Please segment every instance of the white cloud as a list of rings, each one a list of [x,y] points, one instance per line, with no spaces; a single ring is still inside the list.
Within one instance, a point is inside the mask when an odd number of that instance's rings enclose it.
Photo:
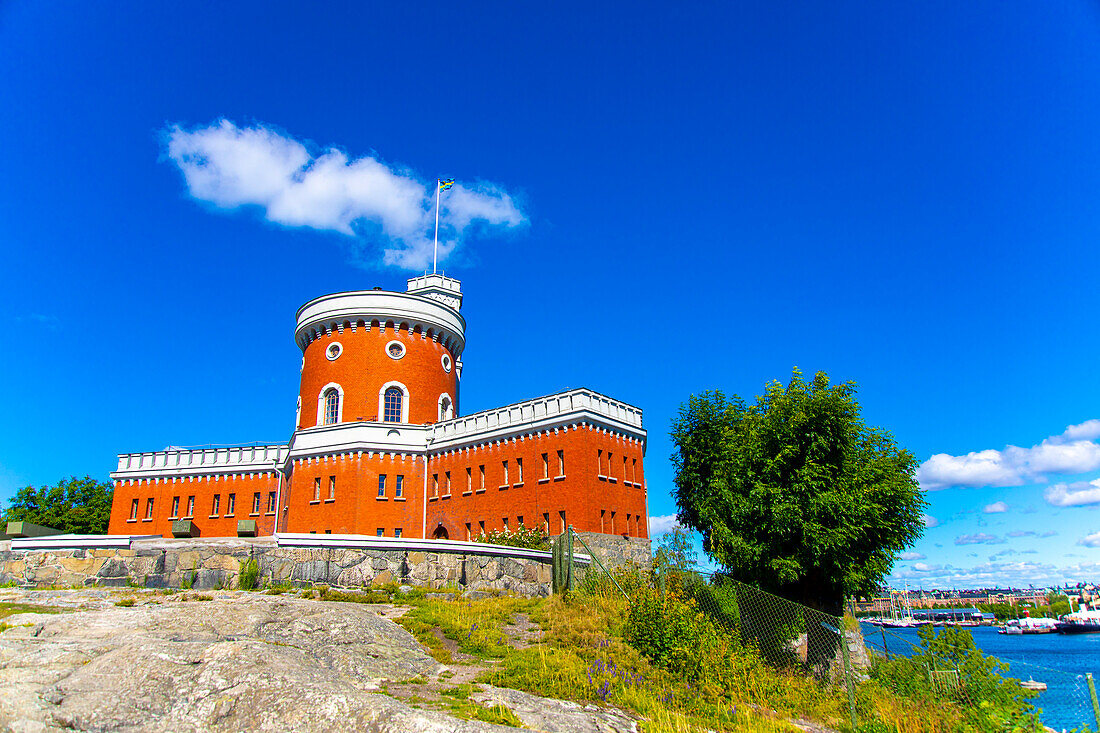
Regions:
[[[1011,538],[1018,538],[1031,536],[1035,536],[1037,532],[1029,530],[1015,530],[1007,532],[1007,536]]]
[[[351,159],[346,153],[332,147],[314,154],[301,142],[266,126],[240,127],[224,119],[210,125],[189,130],[174,124],[165,131],[167,156],[181,169],[191,197],[224,209],[258,206],[267,220],[280,225],[334,231],[356,239],[362,244],[382,244],[384,263],[415,270],[424,269],[432,260],[435,181],[423,181],[407,169],[391,166],[369,156]],[[439,255],[442,260],[477,226],[509,229],[527,222],[511,195],[494,184],[455,184],[441,199]]]
[[[996,536],[983,533],[975,533],[977,534],[962,535],[955,538],[954,543],[957,545],[982,544],[1000,544],[1004,542],[1004,539]]]
[[[899,588],[903,581],[914,581],[926,588],[972,588],[1034,585],[1039,588],[1091,580],[1100,575],[1100,562],[1080,562],[1074,565],[1060,567],[1053,564],[1019,560],[1012,562],[989,562],[968,568],[960,568],[949,565],[930,565],[915,563],[911,566],[902,566],[892,574],[890,581]]]
[[[1061,434],[1044,439],[1041,443],[1025,448],[1010,445],[1001,450],[988,449],[955,456],[948,454],[935,454],[918,467],[917,476],[922,488],[932,490],[949,487],[1018,486],[1029,482],[1045,480],[1048,474],[1079,474],[1100,468],[1100,444],[1093,442],[1100,434],[1100,419],[1091,419],[1080,424],[1068,426]]]
[[[983,512],[987,514],[998,513],[1003,513],[1008,511],[1008,505],[1003,501],[999,501],[983,506]]]
[[[1078,545],[1094,548],[1100,547],[1100,531],[1088,535],[1078,541]]]
[[[1051,505],[1061,507],[1083,506],[1100,503],[1100,478],[1087,482],[1063,483],[1055,484],[1047,488],[1044,494],[1044,499]]]
[[[674,513],[670,515],[656,516],[649,516],[649,522],[650,536],[655,537],[669,532],[680,526]]]
[[[938,519],[932,516],[923,513],[922,517],[924,524],[926,528],[933,528],[939,525],[940,523]]]
[[[911,551],[907,551],[900,554],[899,559],[909,561],[914,560],[921,560],[926,559],[925,555],[918,552]]]
[[[1068,426],[1064,432],[1062,437],[1068,440],[1094,440],[1100,436],[1100,419],[1091,419],[1079,424]]]

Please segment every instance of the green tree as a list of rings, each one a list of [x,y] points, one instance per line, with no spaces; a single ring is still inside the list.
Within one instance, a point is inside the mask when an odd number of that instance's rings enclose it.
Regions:
[[[917,460],[882,429],[868,427],[862,420],[853,382],[831,385],[826,374],[819,371],[808,384],[796,368],[787,386],[772,381],[753,405],[715,391],[693,396],[674,419],[671,432],[679,522],[702,533],[704,550],[737,579],[834,616],[842,616],[844,598],[868,595],[882,584],[898,554],[922,534],[925,503],[915,477]]]
[[[24,521],[60,530],[64,533],[83,534],[105,533],[108,529],[113,493],[111,484],[97,481],[89,476],[79,479],[74,476],[60,481],[56,485],[37,488],[30,486],[20,488],[3,513],[3,522]]]

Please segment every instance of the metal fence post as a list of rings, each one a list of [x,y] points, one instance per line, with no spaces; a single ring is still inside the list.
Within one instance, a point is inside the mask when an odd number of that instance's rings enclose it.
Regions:
[[[574,576],[573,538],[574,531],[572,525],[568,525],[568,532],[567,548],[568,556],[568,572],[566,582],[566,590],[572,590],[574,586],[573,580]]]
[[[1095,719],[1099,731],[1100,729],[1100,702],[1098,702],[1097,694],[1092,673],[1088,672],[1086,676],[1088,686]]]

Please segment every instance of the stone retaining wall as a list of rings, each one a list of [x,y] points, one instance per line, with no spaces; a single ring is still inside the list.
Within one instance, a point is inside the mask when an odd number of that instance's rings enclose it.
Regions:
[[[272,537],[262,538],[180,539],[134,540],[129,549],[12,550],[10,541],[0,542],[0,584],[11,583],[27,586],[104,586],[181,587],[188,580],[195,589],[237,588],[242,563],[255,558],[260,572],[260,584],[325,584],[335,586],[368,586],[395,583],[436,588],[454,585],[464,590],[508,590],[524,596],[547,596],[551,591],[551,561],[478,554],[467,554],[456,548],[456,552],[325,547],[321,548],[280,547]],[[602,552],[586,537],[594,552]]]

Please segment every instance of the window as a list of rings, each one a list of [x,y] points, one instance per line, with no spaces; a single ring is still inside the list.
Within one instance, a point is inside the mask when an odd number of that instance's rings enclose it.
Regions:
[[[335,497],[336,487],[336,476],[329,476],[329,486],[328,501],[334,501]]]
[[[212,501],[212,505],[211,516],[217,516],[220,512],[221,494],[215,494]]]
[[[480,535],[484,536],[485,532],[485,524],[484,520],[480,520],[479,523],[479,527]]]
[[[150,520],[153,514],[154,500],[153,498],[149,498],[147,501],[145,517],[146,520]]]
[[[268,494],[267,514],[271,514],[275,513],[276,509],[276,492],[272,491]]]
[[[472,470],[469,466],[464,470],[466,470],[466,493],[472,492]]]
[[[440,398],[439,407],[439,420],[450,420],[453,416],[453,409],[451,400],[449,396],[444,395]]]
[[[607,472],[606,476],[610,479],[612,474],[612,453],[608,451],[607,458]]]
[[[549,525],[549,516],[550,516],[548,512],[543,512],[543,523],[544,525],[543,529],[548,535],[550,530]]]
[[[548,453],[541,453],[542,467],[542,478],[548,478]]]
[[[405,347],[400,341],[391,341],[387,344],[386,353],[395,360],[400,359],[405,355]]]
[[[384,397],[384,422],[401,422],[402,416],[402,412],[403,394],[402,390],[396,387],[391,387],[385,390]]]
[[[339,357],[342,352],[342,345],[338,342],[332,342],[326,350],[326,357],[328,360],[333,361]]]
[[[600,529],[601,533],[606,533],[606,522],[605,524],[606,516],[606,510],[600,509]]]
[[[188,497],[186,518],[191,518],[194,516],[195,500],[195,496],[190,496]]]
[[[565,476],[564,450],[557,450],[558,468],[558,476]]]
[[[516,458],[517,472],[517,485],[523,483],[523,463],[522,458]]]
[[[441,364],[444,370],[449,373],[452,367],[452,363],[449,355],[445,353],[441,357]]]
[[[437,498],[438,494],[439,483],[438,478],[438,474],[433,474],[433,491],[432,496]]]
[[[524,523],[523,520],[523,516],[518,514],[517,519],[517,528],[522,527]]]
[[[502,461],[503,473],[503,481],[502,485],[508,485],[509,479],[508,460]]]
[[[504,530],[507,531],[509,530],[508,517],[503,517],[502,520],[502,525]]]
[[[471,527],[471,522],[465,523],[466,537],[466,541],[470,541],[472,536]]]
[[[615,535],[615,522],[616,512],[611,510],[610,515],[610,533]]]
[[[384,537],[384,528],[377,528],[376,532],[376,536],[379,537]]]
[[[560,521],[561,529],[561,533],[564,534],[567,528],[566,521],[566,513],[563,509],[558,512]]]
[[[628,476],[627,469],[627,458],[625,455],[623,458],[623,471],[622,475],[624,483],[628,480],[627,477]]]
[[[637,459],[632,459],[632,466],[631,473],[632,483],[637,484],[636,467],[637,469]]]
[[[394,531],[394,537],[399,539],[402,535],[402,528],[396,528]]]
[[[169,518],[174,518],[178,517],[179,508],[180,502],[180,497],[178,496],[173,497],[171,513]]]
[[[404,475],[397,475],[395,481],[395,497],[400,499],[403,495],[403,483]]]
[[[252,514],[255,515],[259,514],[260,510],[260,499],[261,495],[259,492],[255,492],[253,497]]]
[[[485,471],[485,467],[483,464],[479,466],[479,490],[485,490],[485,482],[486,476]]]
[[[319,502],[320,500],[321,481],[320,477],[314,477],[313,495],[312,502]]]
[[[631,514],[627,513],[626,518],[626,525],[625,534],[629,534],[631,529]]]
[[[331,534],[331,529],[325,529],[324,532],[326,534]]]
[[[235,493],[229,493],[227,499],[226,516],[233,516],[235,513]]]
[[[446,470],[445,475],[445,481],[446,495],[451,495],[451,472]]]
[[[378,497],[386,497],[386,485],[387,475],[381,473],[378,478]]]
[[[602,477],[604,476],[603,469],[603,451],[598,449],[598,476]]]
[[[139,499],[132,499],[130,518],[131,521],[135,521],[137,520],[139,504]]]
[[[339,421],[340,399],[340,393],[334,388],[329,388],[324,395],[324,402],[323,425],[335,424]]]

